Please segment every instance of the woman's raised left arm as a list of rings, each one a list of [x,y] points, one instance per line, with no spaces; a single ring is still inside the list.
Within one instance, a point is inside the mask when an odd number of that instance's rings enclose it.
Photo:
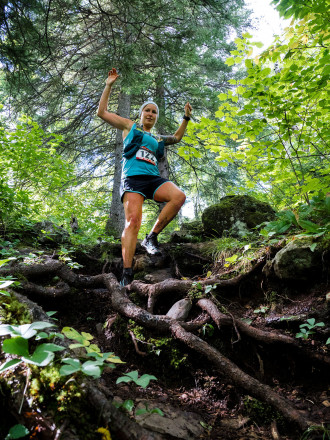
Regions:
[[[174,135],[166,136],[161,136],[165,143],[165,145],[168,145],[175,144],[181,141],[187,127],[192,112],[192,108],[189,102],[187,102],[184,108],[184,117],[180,126],[177,130]]]

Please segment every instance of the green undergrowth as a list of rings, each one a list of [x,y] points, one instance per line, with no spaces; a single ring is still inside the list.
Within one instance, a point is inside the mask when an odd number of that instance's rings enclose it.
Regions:
[[[143,327],[136,324],[133,320],[129,320],[128,329],[132,331],[136,339],[139,344],[140,350],[145,352],[153,357],[153,365],[157,368],[164,368],[164,364],[171,369],[176,370],[180,369],[182,367],[184,368],[188,366],[188,355],[182,352],[178,343],[173,338],[165,336],[160,336],[157,338],[149,336],[147,330]]]
[[[286,426],[286,422],[282,415],[278,411],[274,410],[271,406],[261,402],[255,398],[247,395],[243,401],[243,411],[256,425],[263,426],[269,426],[274,419],[277,423],[279,429],[284,429]]]

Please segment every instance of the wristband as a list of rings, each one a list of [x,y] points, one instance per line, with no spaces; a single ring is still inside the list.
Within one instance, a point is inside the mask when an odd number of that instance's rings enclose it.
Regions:
[[[190,121],[190,117],[185,115],[183,117],[184,120],[189,121]]]

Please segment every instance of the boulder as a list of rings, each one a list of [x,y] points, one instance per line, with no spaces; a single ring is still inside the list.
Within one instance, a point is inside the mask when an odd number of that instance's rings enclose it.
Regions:
[[[170,242],[175,243],[187,243],[200,242],[204,235],[204,230],[202,221],[198,220],[194,220],[194,221],[183,223],[179,231],[174,231],[171,235]]]
[[[170,309],[167,313],[166,316],[171,317],[169,318],[175,319],[181,321],[185,321],[188,316],[192,306],[192,302],[188,299],[184,299],[177,301]]]
[[[316,276],[322,272],[322,256],[319,245],[314,249],[312,246],[312,242],[307,240],[295,240],[286,245],[286,246],[277,253],[273,261],[273,267],[275,275],[279,278],[285,280],[307,280],[314,276]]]
[[[232,196],[227,196],[221,199],[219,204],[213,205],[205,209],[202,215],[202,220],[204,231],[207,236],[221,237],[224,233],[236,237],[242,237],[248,235],[252,229],[263,222],[275,219],[275,211],[269,204],[260,201],[248,195],[234,195]]]
[[[153,283],[152,284],[161,282],[166,280],[172,278],[172,272],[170,268],[166,268],[162,269],[156,270],[149,274],[146,274],[143,279],[149,283]]]
[[[47,245],[56,247],[57,245],[66,243],[70,243],[70,235],[63,227],[56,224],[48,220],[44,220],[35,224],[33,227],[34,232],[37,236],[37,239],[39,243]]]

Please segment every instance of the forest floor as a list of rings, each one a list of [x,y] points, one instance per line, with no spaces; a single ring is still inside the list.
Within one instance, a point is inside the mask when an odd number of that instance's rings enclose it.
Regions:
[[[56,310],[58,328],[71,327],[80,332],[90,333],[94,338],[92,342],[98,345],[102,352],[114,352],[126,364],[118,364],[115,369],[106,368],[98,382],[98,386],[120,404],[131,399],[137,407],[147,404],[149,409],[158,408],[176,418],[179,413],[188,423],[181,432],[168,430],[161,438],[172,440],[176,438],[190,439],[230,440],[267,439],[297,440],[302,438],[303,433],[289,423],[274,409],[252,397],[225,377],[203,356],[169,335],[158,334],[142,327],[112,309],[109,292],[105,288],[93,289],[79,288],[66,295],[55,299],[33,295],[29,298],[38,303],[45,311]],[[296,338],[297,346],[277,344],[267,344],[249,339],[234,327],[218,327],[211,321],[196,332],[201,338],[220,351],[245,372],[269,386],[317,425],[324,426],[324,431],[305,431],[305,439],[329,439],[330,405],[329,372],[326,365],[315,360],[315,354],[323,358],[327,353],[324,329],[318,326],[306,339]],[[273,331],[295,337],[300,325],[313,316],[319,322],[328,320],[329,313],[325,299],[329,288],[327,280],[317,279],[302,283],[287,284],[277,281],[265,283],[261,268],[228,294],[215,287],[211,297],[222,312],[251,324],[255,328],[266,331]],[[116,380],[125,373],[134,370],[157,377],[145,389],[126,383],[116,384]],[[153,314],[163,315],[182,295],[173,294],[160,297]],[[157,414],[144,414],[143,425],[150,430],[156,429],[162,417]],[[88,268],[79,269],[81,273],[91,276],[100,274],[100,264],[89,263]],[[146,309],[146,299],[129,290],[128,297],[141,307]],[[217,267],[217,275],[228,279],[228,269]],[[189,318],[194,319],[201,311],[193,305]],[[196,274],[195,281],[203,280],[203,274]],[[132,410],[126,414],[139,420]],[[189,424],[194,425],[189,436]],[[325,330],[330,323],[325,322]]]

